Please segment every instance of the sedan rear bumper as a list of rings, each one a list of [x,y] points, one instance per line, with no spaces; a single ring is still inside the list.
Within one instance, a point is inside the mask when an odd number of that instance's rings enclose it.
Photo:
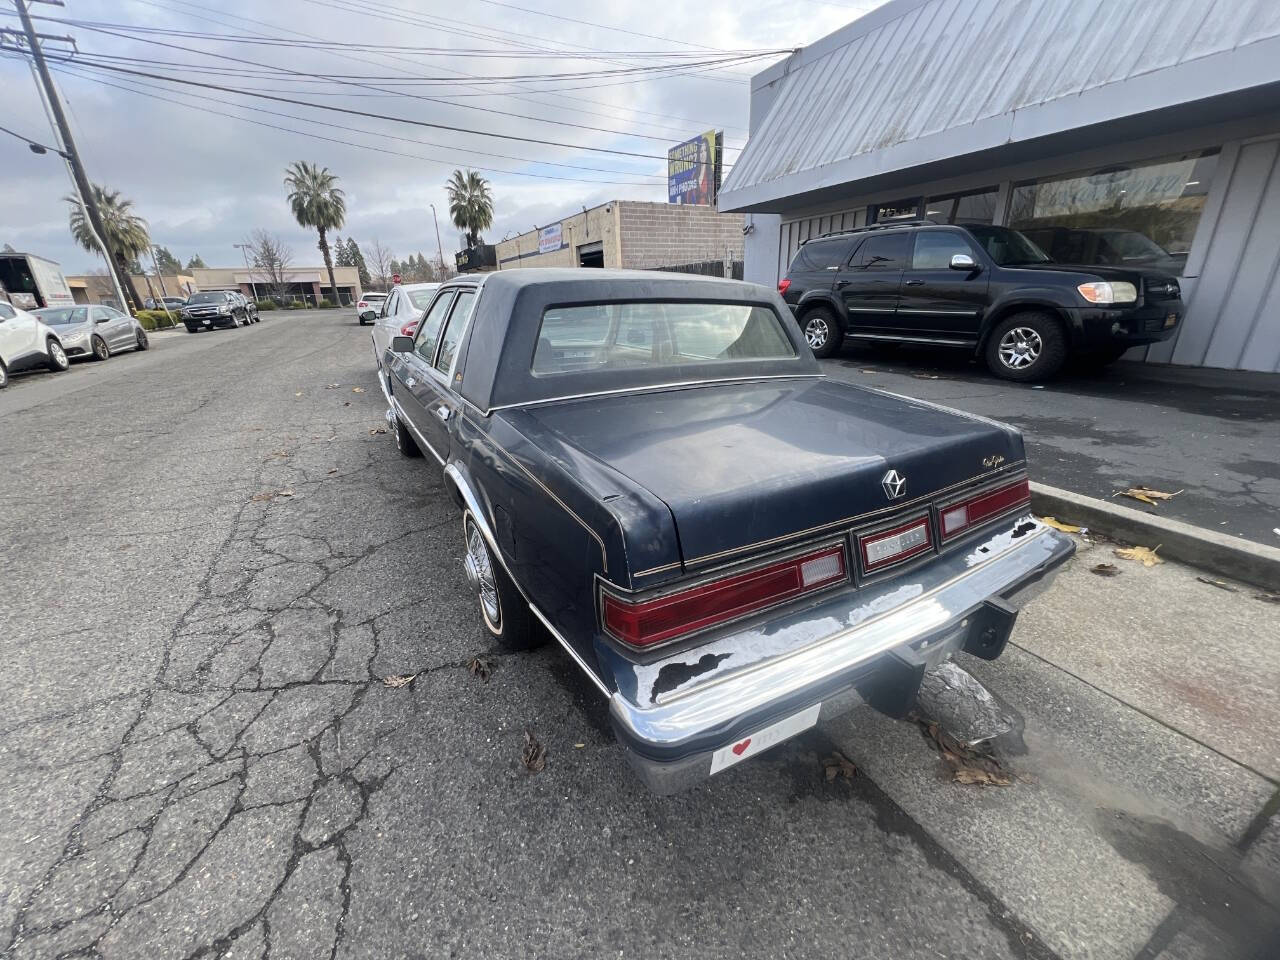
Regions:
[[[714,755],[725,748],[804,714],[807,724],[834,716],[863,700],[895,716],[910,711],[923,673],[960,649],[991,660],[999,655],[1012,628],[1018,600],[1074,552],[1074,542],[1029,516],[899,577],[834,594],[814,605],[634,670],[634,682],[621,683],[611,697],[610,717],[636,773],[658,794],[679,791],[710,775]]]

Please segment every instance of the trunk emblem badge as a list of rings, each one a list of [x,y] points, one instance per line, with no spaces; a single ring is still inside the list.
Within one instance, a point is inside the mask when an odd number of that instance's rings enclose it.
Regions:
[[[896,499],[904,495],[906,490],[906,478],[900,474],[895,470],[890,470],[884,476],[881,482],[886,495],[890,499]]]

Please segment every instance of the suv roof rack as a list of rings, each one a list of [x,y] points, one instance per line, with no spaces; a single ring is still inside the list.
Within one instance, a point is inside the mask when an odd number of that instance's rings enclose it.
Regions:
[[[850,235],[902,227],[930,225],[939,225],[937,221],[929,218],[911,218],[913,219],[886,221],[860,227],[826,233],[814,238],[810,238],[801,244],[834,237]]]

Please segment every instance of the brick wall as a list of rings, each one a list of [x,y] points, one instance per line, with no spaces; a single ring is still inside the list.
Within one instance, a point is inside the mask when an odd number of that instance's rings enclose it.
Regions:
[[[741,214],[721,214],[712,207],[631,201],[619,201],[622,267],[646,269],[725,258],[727,252],[731,259],[742,261],[745,240],[742,233],[745,217]]]

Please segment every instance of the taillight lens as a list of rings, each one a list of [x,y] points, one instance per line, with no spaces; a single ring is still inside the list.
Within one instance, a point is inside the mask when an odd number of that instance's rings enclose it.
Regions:
[[[630,602],[606,593],[602,593],[602,615],[605,629],[620,641],[634,647],[647,647],[727,621],[845,580],[847,576],[844,549],[838,544],[674,593],[640,602]]]
[[[780,294],[785,294],[789,288],[792,282],[790,278],[785,278],[785,277],[778,281],[778,290]]]
[[[366,301],[361,300],[357,304],[357,308],[364,308],[368,306]]]
[[[944,541],[964,531],[980,525],[988,520],[1016,507],[1030,503],[1029,482],[1025,477],[1012,483],[981,493],[963,501],[941,508],[940,513],[941,534]]]
[[[400,334],[403,336],[413,337],[416,332],[416,330],[418,323],[417,319],[404,323],[400,329]]]
[[[932,536],[928,517],[924,516],[887,530],[861,536],[858,539],[862,556],[864,571],[870,573],[929,550],[932,546]]]

